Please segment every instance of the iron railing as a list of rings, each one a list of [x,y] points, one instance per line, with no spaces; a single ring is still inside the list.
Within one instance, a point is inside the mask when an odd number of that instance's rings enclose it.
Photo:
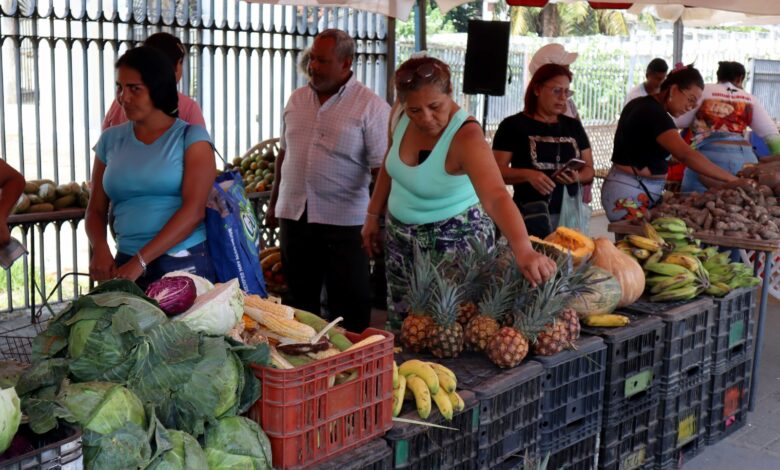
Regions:
[[[114,64],[120,55],[154,32],[165,31],[180,37],[188,51],[180,89],[198,101],[218,152],[228,161],[260,141],[279,135],[282,111],[291,92],[305,82],[297,67],[298,56],[320,30],[330,27],[342,28],[357,40],[357,56],[354,69],[358,79],[382,96],[386,96],[388,20],[383,16],[341,8],[315,8],[251,4],[237,0],[0,0],[0,156],[30,179],[48,178],[58,183],[89,180],[91,171],[92,149],[100,136],[102,120],[114,97]],[[0,281],[0,294],[8,299],[4,310],[30,307],[31,263],[36,265],[35,278],[43,290],[47,279],[88,266],[88,242],[77,221],[66,231],[68,224],[43,222],[19,227],[13,233],[29,242],[33,232],[38,242],[34,261],[29,254]],[[76,283],[60,287],[55,302],[72,298],[79,289]],[[67,232],[67,244],[60,244]]]

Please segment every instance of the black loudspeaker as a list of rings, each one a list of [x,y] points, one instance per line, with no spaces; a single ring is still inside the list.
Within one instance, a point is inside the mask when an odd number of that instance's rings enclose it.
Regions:
[[[463,94],[483,94],[495,96],[504,96],[507,79],[510,22],[494,21],[470,20],[468,24],[468,33],[463,82]]]

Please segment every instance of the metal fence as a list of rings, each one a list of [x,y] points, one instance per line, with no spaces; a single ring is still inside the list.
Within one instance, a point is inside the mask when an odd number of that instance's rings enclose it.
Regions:
[[[291,92],[304,82],[297,66],[298,56],[320,30],[330,27],[342,28],[356,39],[358,53],[354,68],[358,79],[384,97],[386,92],[388,20],[382,16],[341,8],[316,8],[251,4],[236,0],[0,0],[0,156],[30,179],[49,178],[58,183],[89,180],[93,155],[91,149],[100,135],[101,122],[114,97],[114,63],[122,53],[155,32],[166,31],[180,37],[188,51],[180,89],[200,103],[210,133],[219,153],[228,161],[260,141],[279,135],[281,114]],[[88,246],[83,230],[74,230],[67,241],[61,239],[60,224],[41,224],[36,260],[25,259],[0,282],[0,294],[9,298],[5,310],[29,306],[29,298],[17,293],[28,291],[19,284],[27,283],[30,263],[36,262],[38,283],[44,290],[54,277],[77,266],[83,271],[88,263]],[[77,287],[61,289],[56,300],[71,298]],[[36,231],[16,229],[15,234],[22,238]]]
[[[752,84],[751,93],[758,97],[764,105],[771,117],[776,121],[780,121],[780,61],[774,60],[753,60],[751,73],[752,77]]]

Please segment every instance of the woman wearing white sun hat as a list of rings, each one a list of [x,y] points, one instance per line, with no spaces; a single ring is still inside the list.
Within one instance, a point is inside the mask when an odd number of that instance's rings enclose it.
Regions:
[[[533,76],[540,67],[546,64],[555,64],[564,66],[568,68],[578,58],[578,53],[574,52],[568,52],[563,45],[556,43],[550,43],[538,49],[531,59],[528,66],[528,73],[529,79]],[[572,98],[567,99],[567,109],[564,115],[575,119],[580,120],[579,114]]]

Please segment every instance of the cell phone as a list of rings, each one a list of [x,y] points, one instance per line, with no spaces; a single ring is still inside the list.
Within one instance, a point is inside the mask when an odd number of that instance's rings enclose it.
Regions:
[[[586,164],[585,160],[575,158],[566,162],[564,166],[558,170],[555,171],[552,176],[553,179],[557,178],[560,174],[568,170],[574,171],[578,171],[582,169]]]

